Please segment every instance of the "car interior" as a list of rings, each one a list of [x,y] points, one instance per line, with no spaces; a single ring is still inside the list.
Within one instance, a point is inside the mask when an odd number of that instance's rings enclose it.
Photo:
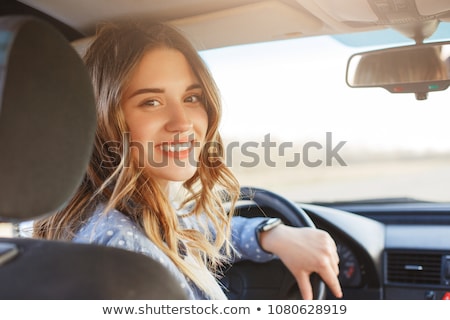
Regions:
[[[437,0],[355,0],[343,2],[328,0],[262,0],[114,1],[114,6],[102,0],[3,0],[0,5],[0,151],[0,299],[184,299],[168,273],[156,261],[127,251],[98,246],[32,239],[26,233],[27,222],[61,209],[80,183],[90,155],[95,127],[95,102],[81,56],[93,38],[98,23],[132,17],[160,20],[171,23],[186,34],[211,68],[225,99],[224,109],[237,105],[224,120],[225,141],[244,141],[282,127],[290,134],[283,142],[303,137],[302,165],[273,165],[265,158],[265,166],[248,166],[264,149],[236,157],[231,164],[242,184],[242,198],[237,206],[237,214],[249,217],[258,216],[280,217],[286,224],[327,230],[336,242],[340,259],[339,276],[345,300],[450,300],[450,153],[448,117],[448,88],[450,84],[450,2]],[[295,279],[278,260],[260,264],[244,261],[226,267],[221,282],[229,299],[302,299]],[[318,275],[311,275],[315,300],[335,299]],[[364,139],[370,130],[372,140],[358,149],[350,149]],[[248,99],[227,94],[245,89]],[[271,53],[279,63],[272,76]],[[325,141],[307,140],[318,132]],[[288,95],[286,108],[276,104]],[[279,110],[287,110],[282,120]],[[247,78],[246,69],[255,77]],[[322,151],[327,160],[319,160]]]

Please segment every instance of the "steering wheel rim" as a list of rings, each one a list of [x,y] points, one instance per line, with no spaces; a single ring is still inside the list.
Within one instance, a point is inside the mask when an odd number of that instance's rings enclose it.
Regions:
[[[280,299],[284,300],[297,299],[301,299],[301,295],[294,277],[286,267],[277,259],[266,263],[258,263],[247,261],[241,261],[233,264],[231,267],[224,271],[224,276],[221,280],[222,284],[228,289],[228,297],[231,299]],[[308,227],[315,228],[315,225],[305,211],[300,208],[293,202],[271,191],[265,189],[252,187],[242,187],[240,202],[237,203],[236,212],[240,215],[249,217],[252,216],[266,216],[267,211],[270,211],[270,216],[279,218],[287,225],[298,227]],[[311,275],[311,283],[313,291],[313,299],[318,300],[325,299],[326,295],[326,287],[319,275],[315,273]],[[270,270],[270,277],[265,277],[263,281],[270,281],[270,279],[277,279],[280,283],[280,288],[270,288],[273,290],[265,290],[264,285],[261,281],[261,277],[255,276],[255,273],[263,274],[265,273],[269,274]],[[276,297],[271,297],[269,292],[272,292]],[[266,291],[259,295],[258,291]],[[255,212],[259,212],[259,215],[254,215]],[[270,287],[271,283],[266,285]]]

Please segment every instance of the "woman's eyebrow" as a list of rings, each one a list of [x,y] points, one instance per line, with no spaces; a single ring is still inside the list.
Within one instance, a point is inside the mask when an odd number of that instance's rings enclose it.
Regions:
[[[135,91],[131,94],[129,95],[128,99],[129,99],[135,96],[140,94],[153,93],[164,93],[165,91],[164,89],[154,88],[142,88]]]
[[[186,91],[188,91],[196,89],[202,89],[202,86],[201,85],[196,83],[197,84],[193,84],[187,87]]]
[[[131,94],[129,95],[128,99],[140,94],[155,93],[164,93],[165,91],[164,89],[156,88],[142,88],[135,91]],[[196,83],[197,84],[193,84],[187,87],[185,91],[188,91],[198,89],[202,89],[201,85]]]

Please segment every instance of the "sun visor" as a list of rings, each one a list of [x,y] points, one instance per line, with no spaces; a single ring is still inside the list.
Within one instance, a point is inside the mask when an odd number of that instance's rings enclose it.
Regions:
[[[299,37],[305,34],[311,34],[316,30],[320,30],[323,26],[322,22],[308,14],[305,14],[300,7],[294,8],[278,1],[263,1],[252,4],[246,5],[224,10],[171,21],[172,24],[183,30],[190,39],[196,46],[197,50],[202,50],[242,44],[271,41]]]

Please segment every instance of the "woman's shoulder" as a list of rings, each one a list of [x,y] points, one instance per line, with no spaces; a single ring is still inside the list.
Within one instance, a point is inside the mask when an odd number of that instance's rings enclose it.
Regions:
[[[143,251],[143,247],[153,246],[152,244],[145,235],[145,233],[140,226],[129,217],[120,211],[114,209],[104,212],[103,207],[99,207],[93,213],[86,223],[82,226],[73,239],[74,242],[92,243],[123,248],[134,251]]]
[[[181,290],[185,290],[189,297],[194,298],[193,293],[184,277],[169,258],[147,237],[144,231],[138,224],[125,214],[117,210],[113,209],[105,212],[103,207],[100,207],[94,211],[90,218],[74,237],[73,241],[83,243],[89,243],[110,246],[132,251],[146,255],[159,262],[171,272],[179,282]]]

